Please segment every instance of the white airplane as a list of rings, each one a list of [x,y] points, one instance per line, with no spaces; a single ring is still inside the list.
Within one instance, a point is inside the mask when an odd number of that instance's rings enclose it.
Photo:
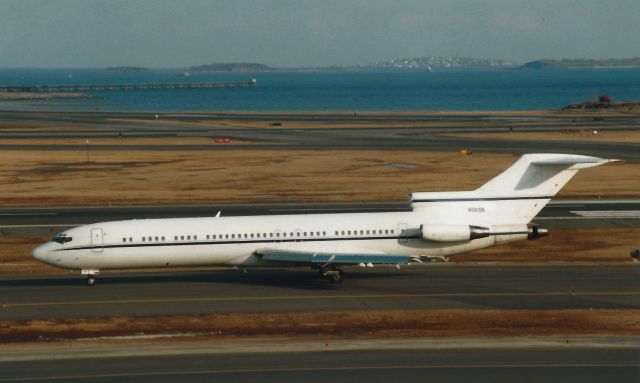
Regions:
[[[436,257],[444,257],[524,239],[532,239],[545,235],[547,231],[529,223],[578,170],[616,161],[594,157],[564,154],[526,154],[505,171],[474,191],[434,192],[419,192],[410,194],[411,212],[390,212],[223,217],[188,218],[130,220],[90,224],[66,230],[33,251],[33,257],[41,262],[67,269],[79,269],[87,278],[88,285],[94,285],[100,270],[113,269],[199,266],[274,267],[304,266],[318,269],[322,275],[334,282],[342,282],[344,273],[338,267],[345,265],[372,266],[376,264],[406,264]]]

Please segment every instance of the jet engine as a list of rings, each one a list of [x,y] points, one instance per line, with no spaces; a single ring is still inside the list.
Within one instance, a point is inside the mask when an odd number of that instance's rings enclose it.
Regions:
[[[421,225],[420,228],[422,238],[429,241],[442,242],[452,242],[469,241],[475,239],[487,237],[490,235],[490,230],[487,228],[479,226],[465,225]]]

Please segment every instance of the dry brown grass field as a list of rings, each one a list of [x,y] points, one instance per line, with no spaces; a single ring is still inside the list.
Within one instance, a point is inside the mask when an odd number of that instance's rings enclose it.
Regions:
[[[0,327],[0,343],[5,342],[86,338],[135,334],[188,334],[212,337],[223,339],[243,337],[298,337],[302,336],[339,337],[421,337],[440,338],[474,336],[488,337],[539,336],[560,336],[565,337],[597,335],[634,336],[640,331],[639,310],[590,310],[586,309],[552,310],[446,309],[421,310],[355,311],[241,314],[146,317],[111,317],[107,318],[4,321]]]
[[[291,202],[401,201],[407,198],[412,191],[472,190],[498,174],[516,160],[517,156],[479,153],[464,157],[454,152],[348,150],[292,150],[156,151],[99,151],[87,153],[83,151],[0,151],[0,206],[86,205],[231,202],[242,203]],[[640,164],[616,163],[581,172],[561,191],[558,197],[607,197],[638,196],[637,183]],[[394,164],[412,165],[414,168],[397,168]]]

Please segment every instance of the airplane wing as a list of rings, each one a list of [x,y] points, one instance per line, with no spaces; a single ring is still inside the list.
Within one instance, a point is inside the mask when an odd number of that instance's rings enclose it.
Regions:
[[[407,264],[410,262],[420,261],[412,256],[398,255],[356,253],[332,253],[312,252],[285,250],[272,250],[267,249],[258,251],[257,255],[261,255],[263,260],[267,261],[296,263],[300,263],[312,265],[323,265],[332,264],[341,265],[374,264]]]

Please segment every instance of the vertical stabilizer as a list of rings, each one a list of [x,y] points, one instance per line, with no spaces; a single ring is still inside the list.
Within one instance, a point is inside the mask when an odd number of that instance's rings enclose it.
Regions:
[[[452,216],[456,220],[469,218],[471,223],[499,224],[504,223],[529,223],[549,201],[579,170],[604,164],[615,160],[580,155],[562,154],[525,154],[506,170],[474,191],[464,192],[432,193],[413,193],[411,197],[414,210],[427,208],[438,219],[447,219]]]

